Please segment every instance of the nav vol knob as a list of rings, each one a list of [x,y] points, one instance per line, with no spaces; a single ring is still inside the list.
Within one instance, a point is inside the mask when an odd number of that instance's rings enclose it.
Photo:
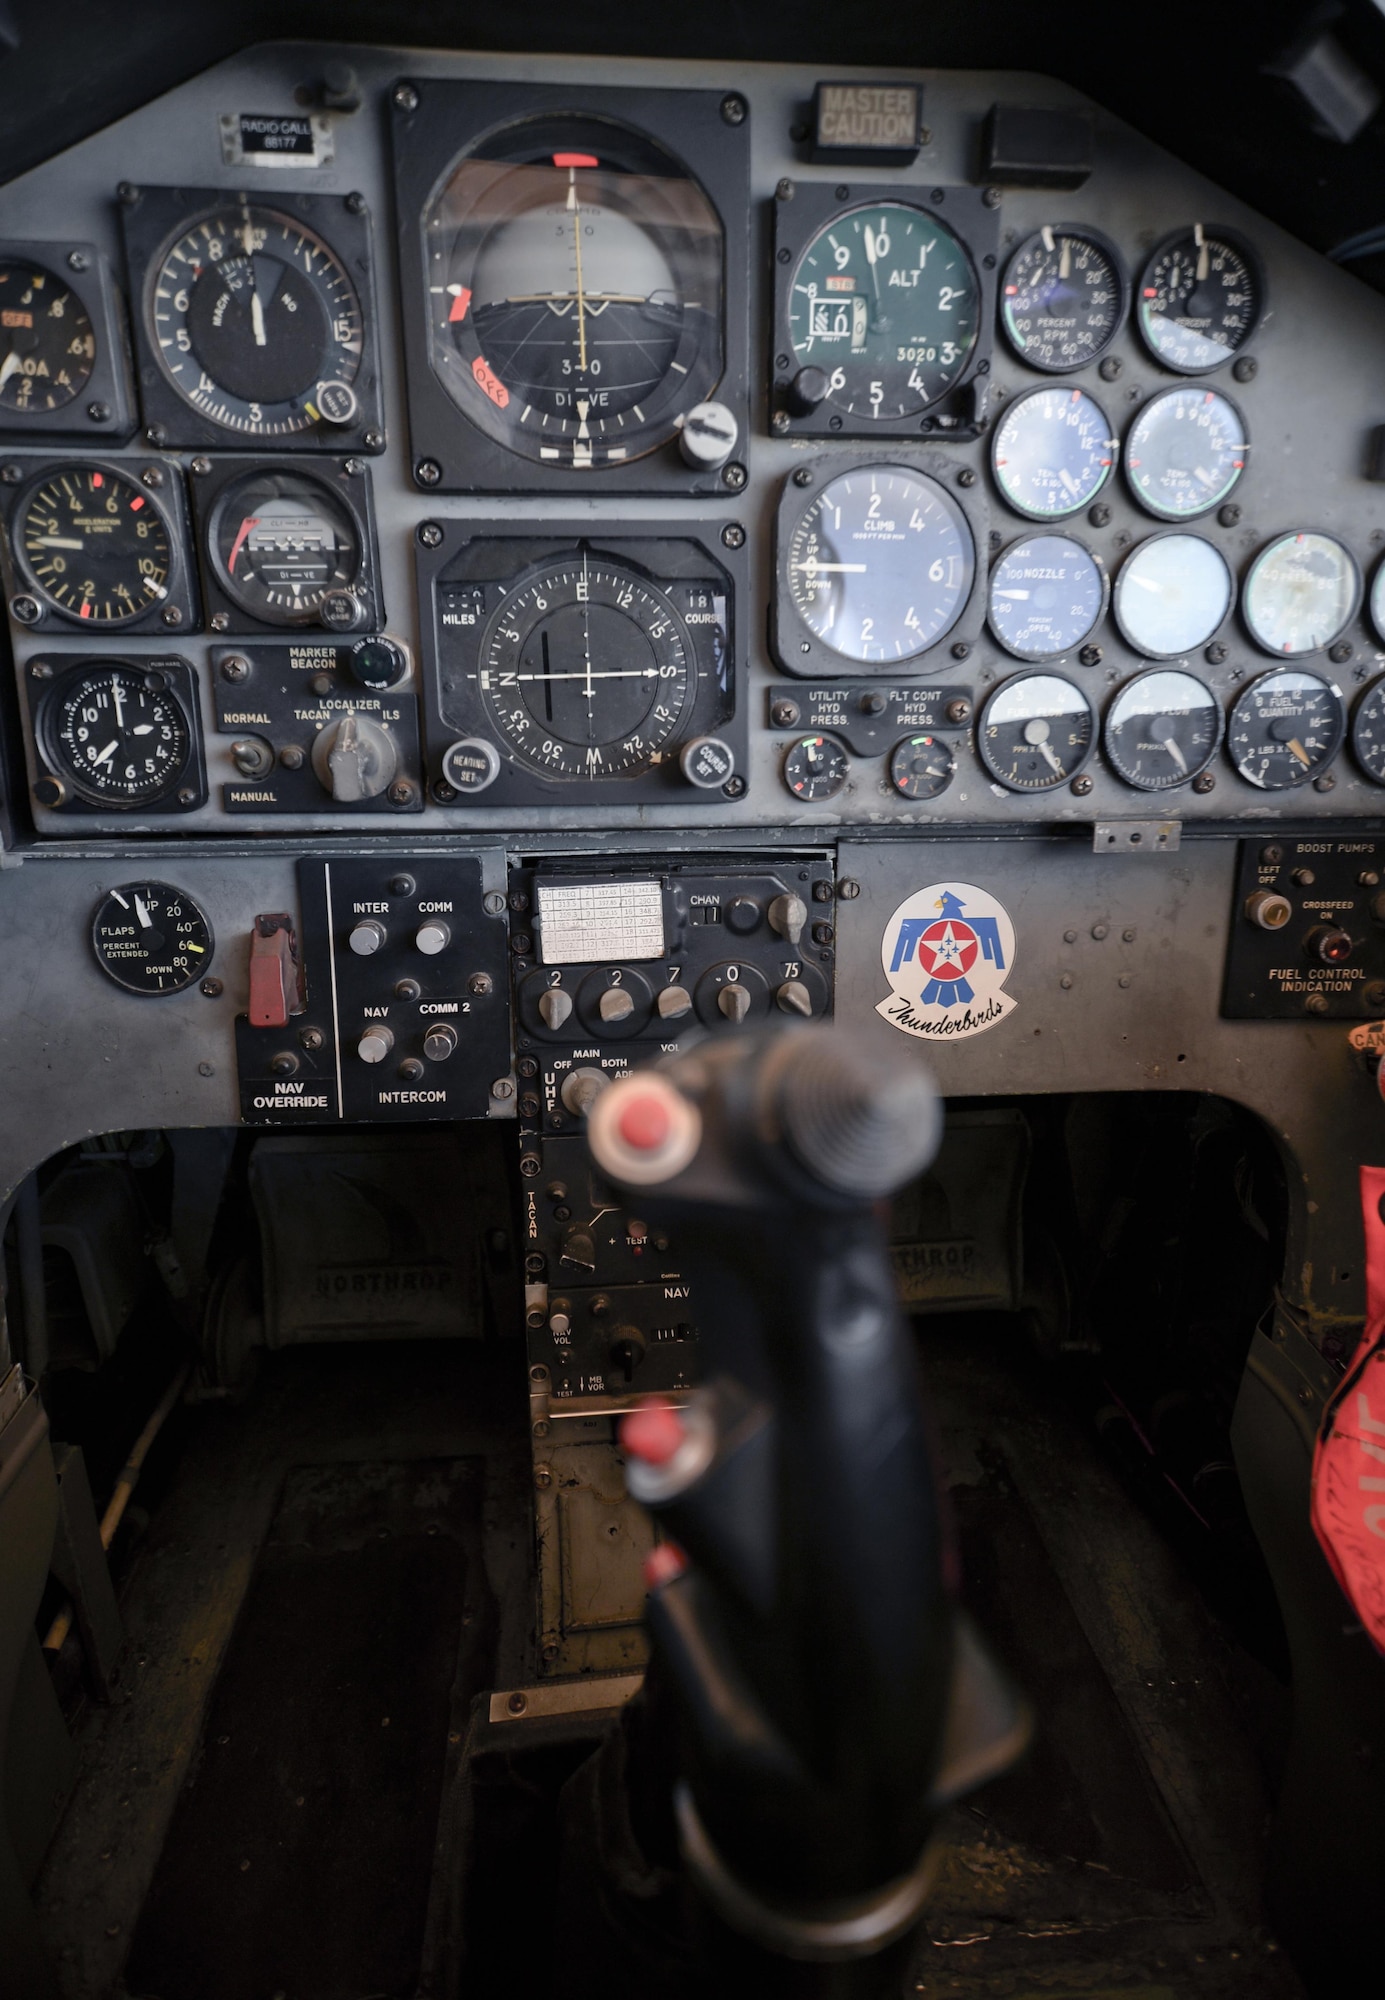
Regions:
[[[367,1063],[374,1064],[383,1061],[389,1054],[394,1045],[394,1033],[383,1023],[371,1023],[360,1038],[357,1047],[360,1058]]]

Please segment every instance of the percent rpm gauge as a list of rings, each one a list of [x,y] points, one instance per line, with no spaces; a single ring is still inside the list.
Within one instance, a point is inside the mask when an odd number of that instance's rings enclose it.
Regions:
[[[1154,248],[1137,285],[1137,322],[1146,345],[1156,360],[1177,373],[1200,374],[1222,365],[1251,338],[1263,310],[1264,287],[1258,261],[1248,243],[1229,231],[1196,223],[1171,235]]]
[[[325,241],[296,218],[240,198],[183,228],[153,264],[145,306],[150,337],[160,364],[177,393],[204,417],[229,430],[258,437],[281,436],[306,430],[322,421],[349,425],[357,414],[356,382],[363,346],[361,305],[345,266]]]
[[[19,561],[35,593],[57,614],[93,628],[125,625],[166,601],[173,558],[169,527],[152,496],[139,483],[109,468],[74,464],[49,473],[20,503],[14,538]]]
[[[1227,740],[1228,750],[1241,776],[1260,789],[1279,790],[1299,787],[1321,773],[1340,748],[1345,724],[1340,689],[1317,675],[1298,669],[1280,669],[1264,674],[1241,694],[1231,712]]]
[[[710,396],[723,372],[723,228],[705,192],[662,147],[608,121],[556,115],[506,126],[456,163],[424,214],[430,354],[434,370],[460,411],[488,435],[529,459],[582,467],[634,459],[672,438],[687,411]]]
[[[1005,683],[990,696],[981,713],[976,745],[988,770],[1001,785],[1015,791],[1049,791],[1068,782],[1082,767],[1091,753],[1095,734],[1095,718],[1089,698],[1071,682],[1055,674],[1025,674]]]
[[[1129,279],[1117,249],[1103,234],[1084,226],[1046,225],[1019,245],[1006,267],[1001,290],[1001,322],[1014,352],[1030,366],[1048,373],[1066,373],[1094,362],[1106,351],[1124,321],[1130,294]]]
[[[970,256],[958,238],[935,214],[898,202],[882,202],[839,214],[813,237],[794,271],[788,307],[789,333],[799,370],[824,370],[826,403],[860,421],[886,423],[921,415],[963,376],[977,341],[981,316],[981,292]]]
[[[938,642],[954,626],[970,595],[975,569],[975,545],[965,515],[944,488],[929,477],[896,465],[866,465],[831,479],[803,511],[788,536],[785,579],[792,604],[805,625],[833,654],[855,663],[907,661]]]
[[[517,579],[492,616],[480,644],[478,686],[487,716],[515,759],[535,773],[558,780],[604,780],[637,776],[660,762],[693,700],[697,675],[693,645],[681,617],[662,589],[631,568],[585,552],[557,562],[546,562]]]

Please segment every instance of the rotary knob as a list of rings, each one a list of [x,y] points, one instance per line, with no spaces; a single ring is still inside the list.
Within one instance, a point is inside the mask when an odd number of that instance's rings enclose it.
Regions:
[[[439,1062],[446,1060],[454,1053],[458,1045],[458,1033],[450,1023],[441,1022],[431,1025],[424,1038],[424,1052],[430,1061]]]
[[[394,780],[398,764],[397,748],[384,729],[367,717],[349,710],[340,721],[321,730],[312,748],[312,765],[319,780],[339,803],[358,803],[381,795]]]
[[[437,919],[430,919],[421,925],[415,935],[415,946],[422,954],[430,956],[436,955],[444,950],[450,941],[450,929],[445,923]]]
[[[348,944],[353,954],[361,956],[372,956],[386,943],[387,935],[384,925],[374,919],[365,919],[355,924],[348,937]]]
[[[604,1023],[614,1025],[629,1019],[634,1011],[634,1002],[629,992],[622,986],[609,987],[602,992],[598,1004],[598,1013]]]
[[[679,752],[679,768],[686,781],[699,790],[715,790],[724,785],[735,773],[735,756],[730,746],[720,737],[705,735],[690,739]]]
[[[656,1007],[659,1017],[664,1021],[681,1019],[691,1010],[692,1002],[690,992],[680,984],[671,984],[659,990],[656,1001]]]
[[[573,1012],[573,1002],[571,997],[563,988],[547,988],[540,996],[538,1002],[538,1012],[544,1024],[551,1030],[559,1030],[567,1021]]]
[[[585,1115],[593,1102],[607,1087],[609,1079],[605,1072],[588,1067],[571,1070],[564,1079],[560,1089],[560,1097],[565,1108],[575,1116]]]
[[[734,1023],[741,1023],[750,1011],[751,996],[747,988],[739,983],[728,983],[721,988],[718,994],[718,1007],[723,1016]]]
[[[386,1059],[394,1045],[393,1032],[383,1023],[371,1023],[358,1041],[357,1048],[360,1059],[374,1065]]]
[[[480,793],[489,787],[500,773],[501,759],[493,743],[481,738],[463,738],[449,745],[442,758],[443,779],[463,798]]]
[[[768,916],[771,927],[791,944],[797,943],[807,922],[808,914],[807,906],[798,895],[785,893],[775,897],[769,907]]]
[[[812,997],[805,983],[797,979],[791,979],[781,983],[776,992],[776,1003],[783,1012],[811,1018],[813,1010]]]
[[[696,471],[714,471],[726,464],[735,449],[738,437],[738,423],[732,412],[720,402],[705,402],[697,405],[687,413],[679,434],[680,449],[685,462]]]

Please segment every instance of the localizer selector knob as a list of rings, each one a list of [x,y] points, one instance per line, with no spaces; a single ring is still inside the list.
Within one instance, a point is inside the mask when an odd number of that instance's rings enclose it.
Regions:
[[[774,931],[794,945],[798,942],[808,918],[807,906],[801,898],[794,894],[781,894],[773,899],[768,910],[769,922]]]
[[[424,1053],[430,1061],[439,1062],[447,1060],[455,1051],[458,1045],[458,1037],[456,1029],[448,1023],[436,1023],[429,1028],[424,1039]]]
[[[735,449],[738,437],[738,423],[732,412],[720,402],[705,402],[697,405],[687,413],[679,434],[680,449],[685,462],[695,470],[714,471],[726,463]]]
[[[718,1008],[725,1017],[735,1023],[743,1021],[749,1012],[751,1004],[750,991],[741,983],[728,983],[721,988],[718,994]]]
[[[735,756],[731,748],[724,740],[714,736],[706,735],[690,739],[679,752],[679,766],[685,780],[698,789],[711,790],[721,788],[735,773]]]
[[[394,1035],[385,1023],[371,1023],[357,1042],[358,1054],[363,1061],[373,1064],[381,1062],[388,1056],[394,1045]]]
[[[592,1103],[607,1087],[610,1080],[605,1072],[588,1067],[571,1070],[564,1079],[560,1089],[560,1097],[565,1108],[575,1116],[585,1115]]]
[[[356,922],[349,935],[348,941],[351,951],[356,955],[371,956],[386,943],[387,935],[384,925],[372,917]]]
[[[627,1020],[634,1012],[634,999],[624,987],[609,987],[602,992],[598,1004],[598,1013],[603,1022],[614,1024]]]
[[[572,997],[563,988],[548,988],[541,994],[538,1003],[538,1012],[545,1025],[552,1030],[560,1029],[571,1016],[573,1009]]]
[[[367,717],[350,710],[339,721],[324,728],[314,741],[312,752],[313,768],[320,782],[340,803],[357,803],[381,795],[395,779],[398,763],[397,747],[385,730]]]
[[[463,798],[481,793],[494,782],[501,769],[501,759],[495,746],[487,740],[473,737],[460,739],[449,746],[442,757],[442,771],[445,779]]]

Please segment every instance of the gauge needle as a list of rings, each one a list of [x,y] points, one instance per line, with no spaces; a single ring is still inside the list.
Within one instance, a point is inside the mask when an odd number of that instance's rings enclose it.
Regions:
[[[589,730],[595,731],[592,707],[594,696],[592,664],[590,654],[589,591],[587,553],[583,552],[583,635],[585,670],[585,694],[588,702],[589,718]],[[580,264],[579,260],[579,285],[580,281]]]
[[[593,671],[589,668],[583,671],[564,673],[519,673],[515,676],[516,682],[543,681],[551,682],[572,681],[590,682],[615,678],[657,678],[657,669],[603,670]]]
[[[86,545],[80,540],[52,536],[35,538],[31,546],[77,551],[82,551]]]
[[[1059,480],[1071,497],[1078,497],[1079,490],[1076,482],[1067,470],[1064,468],[1059,470]]]
[[[1311,762],[1310,757],[1298,739],[1294,738],[1290,740],[1287,747],[1303,766],[1308,767]]]
[[[1050,743],[1045,740],[1038,745],[1040,753],[1059,777],[1065,776],[1063,768]]]
[[[803,562],[792,566],[810,574],[821,573],[854,573],[865,574],[868,570],[868,564],[842,564],[819,561],[815,558],[809,558]]]
[[[999,598],[1014,601],[1028,601],[1031,594],[1029,591],[1021,589],[1009,589],[1007,590],[996,590],[995,595]]]
[[[864,226],[864,239],[867,258],[871,273],[877,305],[879,304],[879,282],[876,268],[878,253],[876,234],[867,222]]]
[[[0,387],[1,389],[11,376],[21,368],[21,360],[17,351],[12,349],[0,365]]]
[[[258,290],[252,288],[251,301],[251,310],[252,326],[256,345],[263,347],[267,345],[267,337],[263,307]]]
[[[579,367],[584,373],[587,369],[587,360],[585,322],[585,300],[582,265],[580,215],[580,204],[577,197],[575,177],[576,168],[569,168],[569,186],[568,203],[573,215],[574,245],[575,254],[579,343]]]
[[[147,906],[137,894],[134,899],[136,915],[141,926],[147,928],[152,926],[152,921]]]
[[[1065,236],[1062,241],[1059,269],[1059,278],[1065,280],[1069,277],[1071,268],[1071,240]]]
[[[1216,483],[1213,475],[1204,468],[1199,467],[1194,469],[1194,477],[1203,484],[1205,488],[1212,489]]]
[[[108,762],[118,746],[118,739],[113,739],[102,751],[90,760],[93,765],[99,765]]]
[[[1186,760],[1176,740],[1171,736],[1164,739],[1161,745],[1176,765],[1180,772],[1186,775],[1187,771],[1187,765]]]
[[[149,724],[143,725],[135,725],[131,733],[135,736],[139,737],[147,735],[153,732],[154,725]]]
[[[115,716],[118,729],[123,730],[124,726],[122,698],[118,679],[112,678],[112,693],[115,710]]]
[[[1204,234],[1203,226],[1199,223],[1194,225],[1194,234],[1198,252],[1196,268],[1196,279],[1200,284],[1207,278],[1209,267],[1209,253]]]

